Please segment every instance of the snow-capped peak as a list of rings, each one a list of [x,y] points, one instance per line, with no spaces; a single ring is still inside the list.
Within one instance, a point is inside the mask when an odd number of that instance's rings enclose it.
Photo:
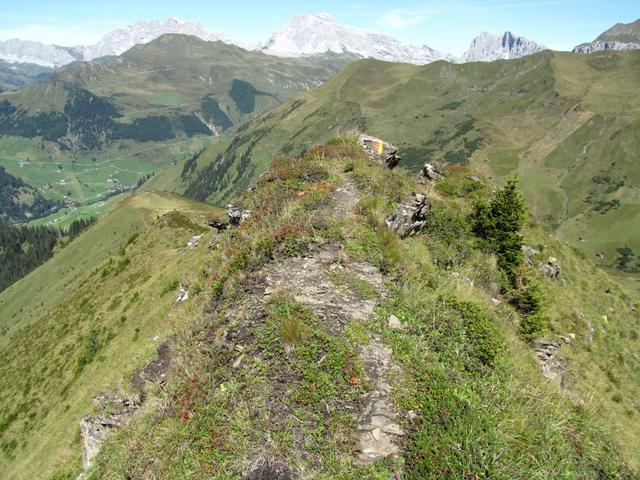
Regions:
[[[280,56],[300,56],[327,53],[348,53],[369,58],[375,58],[388,61],[405,62],[417,64],[423,64],[442,59],[453,59],[451,57],[425,46],[419,47],[403,44],[396,39],[380,32],[353,27],[337,23],[328,13],[297,15],[286,25],[275,31],[267,41],[262,49],[264,53]]]
[[[506,59],[517,58],[539,52],[546,49],[546,47],[530,40],[507,31],[503,34],[495,34],[488,32],[484,32],[473,39],[469,48],[463,56],[463,61],[467,62],[486,61],[491,61],[501,59]]]

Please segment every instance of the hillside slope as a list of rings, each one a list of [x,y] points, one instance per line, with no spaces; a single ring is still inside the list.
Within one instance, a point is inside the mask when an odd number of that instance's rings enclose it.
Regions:
[[[187,311],[173,306],[179,291],[179,282],[188,283],[192,298],[196,296],[210,232],[202,225],[203,220],[218,213],[216,209],[169,194],[146,191],[140,192],[121,202],[116,208],[45,263],[0,294],[0,446],[0,469],[3,479],[49,479],[61,467],[81,463],[77,420],[90,409],[92,396],[133,372],[146,357],[153,354],[160,339],[179,325]],[[188,249],[186,243],[199,234],[205,234],[198,248]]]
[[[446,177],[433,184],[375,165],[346,138],[309,152],[303,159],[279,159],[241,203],[252,212],[248,220],[224,233],[208,256],[204,308],[192,315],[173,340],[166,382],[150,383],[144,401],[121,428],[111,429],[87,477],[97,478],[292,478],[343,479],[513,478],[639,478],[623,459],[638,468],[638,375],[637,314],[623,302],[621,293],[601,271],[533,223],[524,232],[526,243],[536,248],[521,273],[548,301],[542,309],[545,320],[533,337],[523,333],[531,318],[521,312],[506,289],[494,256],[483,249],[471,232],[473,201],[491,196],[491,185],[465,167],[446,168]],[[417,235],[401,238],[388,228],[388,217],[415,194],[424,193],[428,206],[415,218]],[[553,255],[562,272],[553,280],[538,270]],[[126,379],[123,386],[114,380],[112,389],[132,391]]]
[[[367,60],[354,63],[322,87],[290,100],[238,132],[233,139],[211,148],[200,157],[199,170],[192,174],[183,191],[191,197],[221,202],[250,185],[267,168],[274,153],[298,154],[319,140],[352,131],[362,131],[391,140],[402,149],[403,167],[416,172],[425,161],[447,164],[469,164],[497,181],[518,172],[533,216],[554,228],[563,240],[585,252],[599,264],[631,280],[631,290],[639,294],[636,278],[638,269],[640,210],[638,156],[640,149],[640,52],[603,52],[586,56],[548,51],[516,60],[457,65],[441,62],[419,67]],[[619,249],[631,249],[631,260],[621,269]]]

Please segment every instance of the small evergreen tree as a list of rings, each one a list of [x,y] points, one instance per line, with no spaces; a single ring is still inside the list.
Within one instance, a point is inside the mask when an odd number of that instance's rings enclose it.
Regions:
[[[505,186],[498,191],[494,199],[490,202],[483,199],[476,203],[472,220],[473,231],[482,241],[484,248],[496,253],[499,267],[506,273],[512,283],[515,282],[517,269],[522,263],[524,258],[522,250],[523,241],[520,232],[526,220],[526,204],[518,186],[518,177],[514,177],[506,182]]]

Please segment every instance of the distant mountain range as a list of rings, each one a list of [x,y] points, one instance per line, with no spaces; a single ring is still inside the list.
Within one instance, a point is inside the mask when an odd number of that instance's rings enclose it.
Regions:
[[[119,55],[136,45],[145,44],[165,34],[182,34],[195,36],[203,40],[212,41],[218,40],[231,44],[238,44],[222,34],[207,31],[198,23],[185,22],[172,16],[165,23],[140,21],[126,27],[109,32],[95,45],[85,46],[65,47],[24,40],[14,39],[0,42],[0,60],[12,63],[28,63],[55,68],[77,61],[84,61],[106,56]]]
[[[497,35],[485,32],[476,37],[460,59],[424,45],[420,46],[407,45],[384,33],[338,24],[329,14],[302,14],[296,16],[286,25],[278,29],[260,46],[250,46],[234,40],[223,34],[205,30],[201,24],[188,22],[172,17],[163,23],[140,21],[126,27],[109,32],[96,45],[67,47],[15,39],[0,42],[0,60],[11,63],[29,63],[52,68],[57,68],[75,61],[90,60],[104,56],[119,55],[136,45],[147,43],[165,34],[179,34],[192,35],[204,40],[213,41],[217,40],[281,57],[294,57],[324,54],[328,52],[354,55],[360,57],[416,64],[425,64],[439,60],[454,62],[487,61],[516,58],[538,52],[547,48],[535,42],[509,32]],[[583,53],[607,49],[624,50],[640,48],[640,20],[627,24],[617,24],[590,43],[582,44],[574,48],[574,52]]]

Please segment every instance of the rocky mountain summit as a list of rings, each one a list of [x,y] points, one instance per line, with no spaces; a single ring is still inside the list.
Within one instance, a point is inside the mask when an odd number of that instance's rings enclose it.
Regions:
[[[365,58],[373,58],[386,61],[424,64],[439,60],[453,60],[452,56],[435,50],[427,46],[414,46],[403,44],[396,39],[383,33],[339,24],[328,14],[305,14],[295,16],[290,23],[275,31],[261,49],[266,53],[278,56],[299,56],[321,54],[329,52],[341,54],[352,54]]]
[[[600,35],[593,41],[589,43],[584,43],[577,46],[573,49],[573,53],[581,53],[586,54],[598,51],[607,50],[635,50],[640,49],[640,19],[627,24],[619,23],[614,26]]]
[[[484,32],[477,36],[471,43],[468,50],[463,54],[462,62],[492,61],[502,59],[508,59],[517,58],[543,51],[546,47],[524,37],[515,35],[508,31],[503,34],[498,35],[488,32]]]

